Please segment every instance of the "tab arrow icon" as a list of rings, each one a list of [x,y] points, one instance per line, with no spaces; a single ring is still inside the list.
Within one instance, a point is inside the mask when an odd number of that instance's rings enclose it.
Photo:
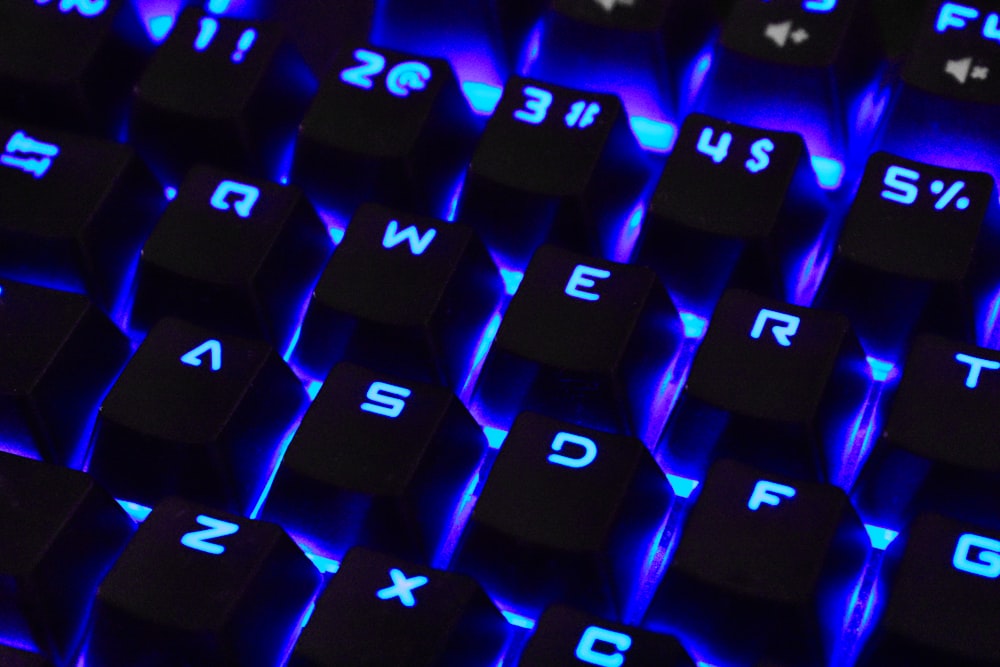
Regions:
[[[209,355],[210,367],[213,372],[221,369],[222,361],[222,347],[220,341],[213,339],[209,339],[200,345],[190,350],[180,357],[181,362],[187,365],[195,367],[200,367],[203,362],[203,357],[207,354]]]

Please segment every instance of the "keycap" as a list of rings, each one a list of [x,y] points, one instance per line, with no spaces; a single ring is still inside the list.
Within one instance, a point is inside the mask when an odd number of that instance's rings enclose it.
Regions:
[[[992,629],[999,620],[996,602],[997,578],[1000,574],[1000,532],[934,514],[919,517],[906,533],[906,542],[900,558],[891,572],[885,574],[887,592],[884,610],[858,663],[860,667],[889,664],[903,664],[921,667],[946,664],[961,667],[993,664],[1000,660],[1000,642]]]
[[[613,622],[580,611],[564,605],[552,605],[541,615],[518,663],[518,667],[577,667],[582,664],[602,666],[609,665],[626,665],[638,667],[694,667],[695,664],[675,637]]]
[[[347,553],[336,575],[331,579],[317,601],[315,610],[297,642],[289,663],[289,667],[332,667],[336,665],[390,665],[402,667],[486,667],[496,664],[509,632],[506,622],[478,584],[467,576],[400,560],[362,547],[356,547]]]
[[[445,382],[458,390],[463,386],[484,328],[496,310],[504,289],[495,265],[472,228],[374,205],[358,208],[342,240],[321,275],[311,297],[293,358],[295,363],[319,379],[341,358],[378,369],[423,381]]]
[[[868,3],[853,0],[738,0],[727,16],[697,103],[698,110],[736,122],[796,132],[803,136],[812,155],[824,159],[834,170],[830,185],[838,185],[849,152],[863,148],[869,136],[856,133],[859,110],[854,104],[876,82],[879,59],[874,20]]]
[[[879,437],[864,467],[855,492],[856,501],[867,521],[883,526],[903,526],[921,509],[945,512],[969,520],[990,521],[996,484],[1000,469],[996,441],[999,425],[994,407],[1000,387],[1000,355],[995,351],[936,336],[924,335],[914,339]]]
[[[284,175],[286,156],[294,139],[295,128],[315,88],[311,73],[284,38],[278,23],[200,16],[196,8],[189,8],[181,14],[166,40],[157,50],[134,88],[128,135],[162,180],[168,183],[178,183],[190,167],[199,162],[276,180]]]
[[[863,404],[870,383],[864,353],[846,318],[839,313],[794,306],[738,289],[723,294],[696,354],[680,398],[669,419],[659,446],[674,473],[700,480],[713,459],[729,456],[789,474],[824,479],[841,455],[853,417]]]
[[[267,339],[283,350],[287,347],[307,296],[332,250],[332,242],[322,221],[299,189],[202,166],[191,170],[143,247],[130,326],[145,330],[163,316],[180,317],[232,333]]]
[[[296,535],[304,536],[323,553],[343,554],[350,545],[363,544],[427,563],[450,531],[452,510],[459,504],[488,446],[482,431],[452,392],[439,386],[413,382],[375,372],[350,363],[340,363],[330,372],[289,445],[264,507],[263,517],[280,523]]]
[[[138,27],[129,4],[121,0],[67,0],[36,2],[5,0],[0,9],[0,112],[5,117],[76,129],[98,129],[106,132],[116,129],[122,117],[122,106],[141,66],[141,53],[125,39],[125,35]]]
[[[87,294],[106,311],[119,299],[142,243],[163,207],[163,192],[130,147],[77,134],[0,121],[0,273],[6,277]]]
[[[467,524],[455,558],[454,569],[474,576],[494,598],[502,600],[520,613],[534,618],[551,602],[562,601],[612,619],[619,619],[643,569],[644,558],[674,496],[664,476],[641,441],[635,438],[583,428],[535,413],[522,413],[513,424],[492,467]]]
[[[880,145],[882,149],[913,160],[973,171],[987,171],[998,177],[995,158],[1000,148],[992,130],[996,106],[1000,101],[996,82],[1000,72],[1000,47],[996,40],[998,13],[994,3],[977,0],[954,2],[936,1],[924,3],[915,39],[906,53],[892,104],[887,110]]]
[[[481,123],[473,116],[447,60],[361,44],[342,49],[300,125],[292,174],[293,181],[302,185],[319,207],[340,212],[346,219],[362,202],[373,201],[428,214],[443,215],[450,207],[470,158]]]
[[[870,158],[862,183],[846,218],[819,297],[822,306],[840,310],[850,317],[867,350],[874,356],[891,361],[900,359],[908,336],[915,331],[929,331],[974,341],[974,303],[995,288],[1000,279],[991,259],[999,248],[992,221],[998,219],[993,180],[987,173],[952,170],[907,160],[887,153],[876,153]]]
[[[503,269],[523,270],[535,249],[544,242],[559,243],[575,249],[609,256],[622,223],[634,207],[648,177],[648,164],[629,129],[621,101],[613,95],[581,91],[513,75],[505,84],[502,96],[477,145],[458,205],[458,221],[475,226]]]
[[[44,656],[40,654],[22,650],[8,646],[0,645],[0,663],[10,667],[53,667],[52,663]]]
[[[150,506],[167,496],[175,494],[226,509],[249,511],[261,492],[281,437],[307,402],[303,387],[271,346],[261,341],[222,334],[181,320],[164,317],[151,330],[105,398],[98,416],[88,470],[117,497]]]
[[[724,459],[711,468],[685,524],[678,544],[642,624],[653,629],[669,628],[689,638],[712,664],[751,664],[765,655],[796,666],[826,664],[870,545],[867,533],[844,492],[837,487],[787,477]]]
[[[3,432],[3,449],[34,458],[41,458],[64,465],[79,465],[84,455],[94,415],[103,397],[131,354],[130,343],[126,336],[84,296],[11,281],[3,280],[0,284],[0,364],[5,370],[0,376],[0,426]]]
[[[621,98],[630,115],[663,122],[677,117],[681,110],[682,83],[694,57],[706,43],[714,24],[709,3],[645,0],[553,0],[529,39],[521,73],[544,81],[556,81],[575,88],[616,94]]]
[[[681,340],[680,320],[668,296],[649,268],[600,260],[552,246],[541,246],[533,258],[497,332],[477,382],[474,397],[477,412],[488,425],[507,427],[519,411],[529,409],[594,428],[642,434],[650,419],[647,408]]]
[[[0,579],[3,591],[0,595],[0,616],[4,617],[4,639],[19,639],[18,644],[36,647],[62,664],[67,664],[83,635],[92,599],[98,585],[134,531],[134,523],[117,503],[85,473],[0,452]],[[6,666],[44,664],[40,656],[33,663],[27,656],[9,657],[0,651],[0,663]]]
[[[154,508],[100,585],[94,607],[91,639],[86,656],[87,663],[112,667],[141,665],[238,665],[269,667],[278,664],[321,580],[317,569],[278,525],[252,520],[172,497]]]
[[[636,261],[654,268],[670,292],[685,308],[707,318],[725,287],[746,287],[784,299],[810,290],[808,264],[821,250],[825,204],[809,162],[809,153],[800,135],[741,125],[700,114],[690,114],[684,122],[677,143],[665,165],[642,225]]]

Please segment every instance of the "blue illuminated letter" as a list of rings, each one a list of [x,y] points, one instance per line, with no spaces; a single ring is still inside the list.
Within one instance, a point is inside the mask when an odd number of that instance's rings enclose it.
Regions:
[[[422,235],[418,232],[416,227],[412,225],[405,228],[400,232],[398,221],[392,219],[388,224],[385,231],[383,239],[383,248],[390,249],[405,241],[408,243],[411,253],[418,256],[423,254],[436,235],[436,229],[431,228]]]
[[[36,178],[42,178],[51,166],[53,160],[59,153],[59,149],[56,145],[38,141],[17,130],[7,142],[5,151],[0,157],[0,164],[21,170],[32,175]]]
[[[606,279],[611,276],[611,272],[606,270],[580,264],[575,268],[565,288],[565,293],[570,296],[576,298],[589,301],[598,301],[601,296],[595,293],[585,291],[580,288],[592,288],[596,284],[593,278],[602,279]]]
[[[356,49],[353,55],[362,64],[342,71],[340,75],[341,80],[348,84],[367,89],[373,88],[371,77],[381,72],[385,65],[385,58],[379,54],[365,49]]]
[[[361,410],[391,418],[399,417],[405,406],[405,399],[411,395],[412,391],[406,388],[382,382],[372,382],[366,394],[367,401],[361,404]]]
[[[66,13],[75,10],[82,15],[88,17],[93,17],[102,13],[108,7],[108,0],[61,0],[59,7],[61,12]]]
[[[515,111],[514,116],[517,119],[530,124],[539,124],[545,119],[549,107],[553,101],[553,97],[551,93],[545,90],[532,86],[528,86],[523,89],[523,93],[527,99],[524,104],[524,108]]]
[[[965,533],[959,538],[953,558],[953,564],[956,569],[978,576],[994,579],[1000,576],[1000,541],[969,533]],[[970,560],[970,552],[973,547],[980,549],[977,560]]]
[[[547,459],[550,463],[576,469],[586,467],[593,462],[597,454],[597,447],[594,441],[585,437],[565,432],[559,432],[553,440],[550,447],[555,452],[561,452],[567,443],[583,447],[582,455],[578,457],[570,457],[563,454],[554,453],[549,455]]]
[[[961,353],[955,355],[956,361],[970,365],[970,369],[965,382],[966,387],[972,389],[977,387],[980,374],[982,369],[992,370],[996,370],[1000,369],[1000,362],[984,359]]]
[[[829,12],[835,9],[837,4],[837,0],[807,0],[804,4],[804,10],[815,12]]]
[[[881,191],[881,197],[905,205],[910,205],[916,201],[919,191],[915,183],[919,180],[920,174],[913,170],[898,166],[890,166],[886,171],[883,182],[888,189]]]
[[[976,19],[979,15],[979,10],[952,2],[948,2],[943,4],[939,12],[936,23],[936,30],[939,32],[945,32],[949,27],[960,28],[964,28],[967,24],[967,20]]]
[[[189,548],[213,555],[219,555],[225,552],[225,547],[210,541],[214,539],[234,534],[240,529],[238,524],[214,518],[204,515],[197,515],[196,522],[207,529],[188,532],[181,539],[181,544]]]
[[[769,154],[775,149],[775,145],[770,139],[764,138],[753,143],[750,150],[752,158],[746,162],[745,167],[752,173],[758,173],[768,168],[770,161]]]
[[[201,19],[199,31],[194,44],[194,49],[200,52],[206,50],[214,38],[218,30],[218,22],[215,18],[206,17]]]
[[[782,313],[768,309],[761,309],[750,332],[751,338],[756,339],[760,338],[766,326],[767,322],[772,320],[779,323],[771,327],[771,331],[778,343],[782,346],[787,347],[791,345],[791,339],[796,333],[799,327],[801,319],[799,317]]]
[[[247,218],[252,214],[252,210],[260,195],[260,189],[254,186],[224,179],[217,187],[212,196],[210,202],[215,209],[226,212],[231,207],[241,218]],[[235,195],[236,199],[231,206],[228,199],[231,195]]]
[[[412,90],[423,90],[432,75],[430,68],[422,62],[408,61],[395,66],[387,73],[386,86],[390,93],[399,97],[407,97]]]
[[[733,138],[731,133],[725,132],[720,136],[717,144],[713,145],[711,144],[714,133],[712,128],[705,127],[702,131],[697,146],[697,150],[702,153],[711,157],[716,164],[723,162],[726,158]]]
[[[202,366],[204,354],[208,354],[210,358],[210,368],[213,372],[221,370],[222,364],[222,346],[219,340],[214,339],[210,339],[189,351],[180,357],[181,362],[189,366],[198,367]]]
[[[756,484],[753,490],[747,505],[751,511],[757,511],[762,504],[773,506],[777,506],[780,502],[782,497],[789,498],[793,498],[796,494],[796,490],[789,486],[764,480],[760,480]]]
[[[418,576],[407,578],[403,572],[397,568],[393,568],[388,571],[394,585],[381,589],[375,593],[380,600],[389,600],[397,596],[401,603],[407,607],[412,607],[416,605],[416,599],[411,591],[428,583],[428,578],[424,576]]]
[[[580,661],[600,667],[621,667],[626,659],[622,653],[631,648],[632,642],[631,636],[596,626],[589,626],[584,632],[576,648],[575,655]],[[609,644],[616,650],[612,653],[599,652],[594,648],[597,642]]]
[[[992,13],[987,16],[982,33],[985,38],[994,40],[995,41],[1000,41],[1000,17],[996,13]]]

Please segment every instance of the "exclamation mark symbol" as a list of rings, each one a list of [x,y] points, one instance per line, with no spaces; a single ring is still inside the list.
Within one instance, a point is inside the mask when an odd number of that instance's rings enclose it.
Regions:
[[[243,61],[245,53],[251,48],[255,41],[257,36],[256,30],[252,29],[246,29],[241,35],[237,43],[236,49],[231,56],[232,63],[240,63]]]

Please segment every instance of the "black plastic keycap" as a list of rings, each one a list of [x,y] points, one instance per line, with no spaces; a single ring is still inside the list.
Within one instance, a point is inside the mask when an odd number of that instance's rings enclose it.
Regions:
[[[473,150],[479,124],[463,96],[448,61],[359,44],[342,50],[301,123],[291,179],[303,186],[317,205],[348,217],[362,202],[375,201],[417,212],[440,215],[446,213]]]
[[[941,665],[960,667],[978,667],[1000,663],[1000,638],[993,630],[1000,621],[1000,608],[996,603],[1000,581],[1000,531],[928,513],[918,518],[905,533],[906,544],[890,547],[902,551],[894,569],[883,575],[887,591],[882,615],[857,664],[861,667],[883,666],[934,667]]]
[[[0,115],[70,128],[111,130],[122,114],[120,107],[141,66],[141,59],[123,38],[126,32],[138,28],[129,3],[124,0],[77,0],[34,2],[4,0],[0,5]]]
[[[451,391],[441,386],[417,383],[378,373],[344,362],[332,369],[289,445],[264,507],[263,517],[280,523],[297,535],[305,536],[324,553],[341,554],[351,545],[362,544],[428,563],[447,535],[454,506],[458,505],[488,445],[481,430]]]
[[[879,57],[874,20],[870,10],[873,3],[855,0],[738,0],[731,9],[724,24],[697,107],[707,113],[750,125],[771,125],[803,135],[812,155],[839,162],[837,170],[842,177],[849,150],[861,148],[869,137],[864,134],[851,136],[856,130],[857,101],[876,78]],[[835,173],[830,184],[840,185]]]
[[[53,667],[53,663],[44,656],[40,654],[22,650],[8,646],[0,645],[0,663],[8,667]]]
[[[114,667],[145,665],[152,667],[240,665],[250,667],[272,667],[281,661],[291,637],[322,579],[314,565],[279,526],[232,515],[172,497],[155,507],[99,587],[93,614],[93,627],[86,655],[86,663]]]
[[[127,277],[142,244],[164,203],[163,192],[130,147],[81,135],[0,121],[0,274],[20,280],[88,293],[99,306],[108,310],[121,295]]]
[[[648,177],[647,161],[630,130],[622,103],[617,96],[576,90],[514,75],[507,81],[502,96],[479,141],[468,172],[458,209],[458,219],[477,228],[488,247],[504,268],[522,269],[542,242],[553,242],[608,257],[620,225],[634,207]]]
[[[504,290],[494,263],[471,227],[418,216],[368,204],[359,208],[314,289],[294,354],[295,362],[316,377],[322,377],[338,359],[345,359],[421,381],[445,382],[460,391],[484,328],[493,315]]]
[[[610,618],[621,618],[643,569],[644,559],[674,497],[666,479],[642,442],[635,438],[587,429],[532,413],[523,413],[510,429],[476,503],[456,555],[455,568],[473,575],[494,597],[504,601],[520,613],[535,617],[551,602],[562,601]]]
[[[128,338],[84,296],[10,281],[0,281],[0,366],[4,369],[0,377],[0,428],[3,432],[3,449],[65,465],[79,465],[85,452],[93,417],[108,388],[126,362],[131,352]]]
[[[196,167],[188,175],[143,247],[130,325],[145,330],[163,316],[175,316],[235,334],[264,338],[284,351],[300,316],[303,305],[333,246],[323,223],[299,189],[204,167]]]
[[[490,667],[496,663],[509,632],[509,626],[479,585],[467,576],[400,560],[358,546],[349,552],[317,601],[315,610],[297,642],[288,667],[338,667],[342,665],[391,665],[395,667]]]
[[[995,407],[1000,396],[1000,352],[934,336],[919,336],[913,342],[879,437],[863,469],[855,492],[856,502],[865,519],[880,526],[901,526],[921,510],[941,511],[970,520],[996,522],[997,482],[1000,478],[1000,417]]]
[[[82,638],[94,594],[98,585],[134,531],[134,523],[117,503],[85,473],[0,452],[0,617],[4,622],[3,632],[5,639],[36,647],[62,665],[68,663]],[[0,665],[36,664],[23,657],[9,659],[0,651]]]
[[[793,306],[737,289],[724,293],[693,362],[683,391],[660,442],[671,471],[699,480],[714,459],[729,456],[795,475],[822,479],[834,476],[833,463],[839,459],[846,441],[852,417],[861,407],[869,387],[868,363],[847,319],[839,313]]]
[[[867,350],[879,359],[899,360],[907,340],[914,331],[930,331],[974,341],[974,303],[1000,282],[1000,271],[992,258],[1000,249],[1000,235],[996,230],[998,209],[993,179],[988,173],[953,170],[916,162],[885,153],[876,153],[870,158],[858,192],[848,214],[819,297],[821,305],[847,313]]]
[[[189,7],[180,16],[165,42],[158,48],[135,87],[129,123],[130,138],[163,181],[176,184],[194,164],[205,162],[224,168],[277,180],[288,166],[284,164],[298,122],[316,86],[311,74],[290,45],[284,41],[280,23],[249,21],[202,15],[195,7]]]
[[[282,436],[306,402],[306,393],[294,374],[272,348],[264,342],[222,334],[177,319],[165,318],[153,327],[104,400],[98,418],[88,470],[117,497],[150,506],[173,493],[223,508],[249,512],[262,490]]]
[[[682,127],[678,141],[664,168],[643,224],[636,261],[654,268],[673,297],[687,309],[707,317],[725,287],[746,287],[787,300],[816,287],[803,282],[803,266],[819,242],[826,213],[823,198],[810,164],[808,151],[800,135],[740,125],[700,114],[690,114]]]
[[[631,667],[694,667],[695,663],[675,637],[606,620],[563,605],[553,605],[547,609],[538,620],[533,632],[517,663],[517,667],[578,667],[582,665],[627,665]]]
[[[592,258],[552,246],[542,246],[534,256],[498,330],[475,388],[475,401],[486,424],[503,427],[509,425],[519,411],[529,409],[594,428],[642,434],[650,419],[648,406],[681,341],[681,324],[676,310],[651,269]]]
[[[711,468],[685,524],[676,550],[644,620],[646,627],[673,629],[691,640],[712,664],[751,664],[764,655],[790,667],[826,664],[866,557],[870,542],[863,525],[844,492],[835,486],[789,478],[724,459]]]

